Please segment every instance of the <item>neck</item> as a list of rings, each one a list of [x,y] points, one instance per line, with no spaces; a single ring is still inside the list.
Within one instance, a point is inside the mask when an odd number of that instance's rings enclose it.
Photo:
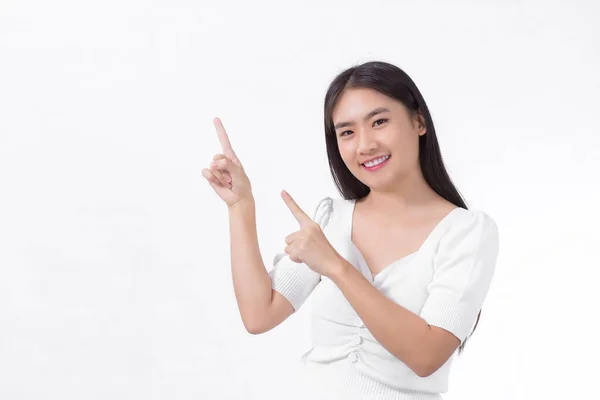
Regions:
[[[400,212],[415,208],[431,202],[439,198],[439,196],[425,181],[419,168],[415,173],[405,176],[401,179],[395,181],[391,184],[384,187],[371,187],[371,190],[365,199],[374,209],[385,211],[388,210],[395,210]]]

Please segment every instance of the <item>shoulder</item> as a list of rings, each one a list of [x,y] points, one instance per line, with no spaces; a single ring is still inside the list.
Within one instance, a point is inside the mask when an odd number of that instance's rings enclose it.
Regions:
[[[319,199],[313,213],[313,220],[319,224],[323,228],[335,221],[335,216],[339,216],[341,217],[345,215],[345,211],[352,207],[354,200],[349,200],[338,197],[324,196]]]
[[[323,228],[327,225],[334,208],[334,200],[331,196],[320,197],[314,209],[312,216],[313,220],[319,224]]]
[[[315,211],[319,213],[323,212],[327,212],[331,213],[335,211],[352,205],[354,200],[348,200],[343,198],[327,196],[319,198]]]
[[[476,245],[484,245],[491,248],[497,247],[499,239],[499,232],[497,224],[494,218],[485,211],[471,208],[467,209],[460,207],[457,209],[453,210],[454,215],[441,239],[442,243],[446,245],[456,245],[462,242],[467,242]]]
[[[495,220],[491,215],[484,211],[479,209],[470,208],[470,209],[459,208],[457,212],[459,216],[458,217],[457,225],[460,226],[473,228],[486,229],[493,229],[497,230],[497,224]]]

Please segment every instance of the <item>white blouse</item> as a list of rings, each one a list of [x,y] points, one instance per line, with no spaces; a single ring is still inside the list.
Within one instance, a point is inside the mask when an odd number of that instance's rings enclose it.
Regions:
[[[382,293],[393,301],[423,318],[430,325],[435,325],[451,332],[463,342],[471,330],[489,289],[494,272],[499,248],[498,228],[494,220],[482,211],[455,208],[438,223],[417,251],[392,263],[373,276],[358,249],[351,240],[352,216],[356,201],[326,197],[317,205],[313,218],[320,226],[333,247]],[[314,296],[311,318],[311,347],[301,358],[305,377],[303,385],[311,385],[311,395],[331,399],[360,399],[377,392],[376,399],[441,399],[440,393],[447,392],[449,371],[454,355],[440,368],[430,376],[420,377],[387,350],[374,338],[346,298],[332,280],[313,271],[306,264],[292,262],[285,252],[276,254],[270,273],[272,287],[288,299],[296,312],[310,295]]]

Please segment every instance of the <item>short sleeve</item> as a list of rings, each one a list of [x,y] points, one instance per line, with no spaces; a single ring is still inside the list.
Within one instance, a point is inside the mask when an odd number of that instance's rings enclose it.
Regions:
[[[471,330],[488,292],[494,274],[499,248],[499,235],[497,226],[494,220],[484,212],[476,210],[466,210],[465,214],[460,217],[442,237],[434,262],[434,273],[432,281],[428,286],[428,297],[421,311],[420,315],[428,324],[440,327],[454,334],[462,344]]]
[[[297,263],[291,260],[286,252],[280,252],[275,255],[273,262],[273,267],[269,274],[272,284],[272,288],[282,294],[293,306],[294,312],[298,310],[308,297],[319,282],[321,278],[320,274],[311,270],[305,263]],[[319,224],[321,229],[325,229],[331,215],[333,199],[330,197],[324,197],[319,203],[313,213],[313,220]]]

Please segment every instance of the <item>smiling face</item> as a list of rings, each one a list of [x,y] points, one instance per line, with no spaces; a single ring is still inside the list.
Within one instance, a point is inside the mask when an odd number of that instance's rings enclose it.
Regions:
[[[333,111],[332,117],[339,149],[342,158],[347,167],[354,176],[372,189],[381,190],[394,187],[395,184],[416,171],[420,171],[418,162],[419,136],[427,133],[424,124],[420,124],[416,117],[411,120],[407,109],[402,103],[375,90],[366,88],[348,88],[343,91]],[[381,165],[370,167],[363,164],[373,158],[377,159],[383,156],[390,156]]]

